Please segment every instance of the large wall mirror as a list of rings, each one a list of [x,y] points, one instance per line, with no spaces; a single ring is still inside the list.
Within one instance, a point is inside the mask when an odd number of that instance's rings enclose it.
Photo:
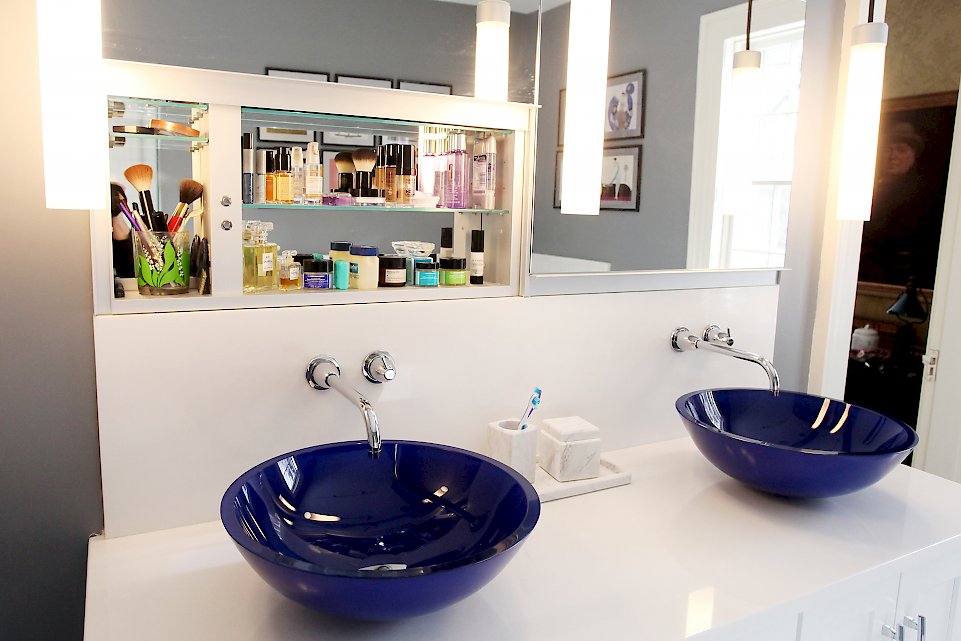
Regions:
[[[711,286],[725,282],[752,284],[775,282],[776,270],[784,265],[797,120],[806,4],[803,0],[755,0],[753,8],[751,48],[762,52],[762,90],[755,124],[758,142],[751,166],[752,192],[749,205],[734,212],[724,205],[725,170],[743,142],[731,134],[729,90],[733,53],[744,48],[747,4],[736,0],[674,0],[612,1],[602,184],[597,187],[602,209],[597,217],[561,214],[563,195],[559,165],[564,152],[563,129],[570,3],[546,0],[543,7],[539,87],[540,110],[536,146],[536,173],[531,262],[533,294],[566,291],[612,291],[649,288],[636,279],[598,278],[643,272],[698,272],[697,285],[689,278],[664,277],[655,288],[672,286]],[[739,278],[722,277],[722,270],[742,270]],[[581,279],[536,278],[578,273]],[[764,275],[744,270],[764,270]]]

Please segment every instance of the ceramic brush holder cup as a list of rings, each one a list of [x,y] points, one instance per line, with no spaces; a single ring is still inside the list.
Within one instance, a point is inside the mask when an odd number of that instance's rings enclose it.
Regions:
[[[524,430],[518,430],[519,419],[514,418],[488,423],[488,454],[492,458],[510,466],[521,474],[529,481],[533,483],[537,467],[536,458],[538,439],[538,430],[535,424],[528,421]]]
[[[190,276],[190,251],[191,237],[189,233],[184,231],[174,233],[141,231],[132,233],[134,240],[134,266],[139,292],[143,295],[174,295],[187,293]]]

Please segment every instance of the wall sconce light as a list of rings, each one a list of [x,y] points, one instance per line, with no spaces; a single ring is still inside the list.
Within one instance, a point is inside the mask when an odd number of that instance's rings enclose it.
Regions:
[[[878,134],[888,28],[886,24],[873,21],[874,3],[870,1],[867,22],[856,26],[853,30],[848,69],[846,99],[844,112],[838,185],[837,217],[842,220],[855,220],[866,221],[870,219],[877,157]]]
[[[761,75],[761,52],[751,49],[751,29],[753,0],[748,0],[745,51],[734,52],[727,111],[729,137],[727,142],[726,167],[722,174],[724,181],[722,185],[721,211],[723,215],[735,215],[748,213],[752,210],[753,190],[753,161],[756,149],[757,116],[760,97]]]
[[[37,22],[39,71],[46,207],[54,209],[100,209],[106,207],[108,191],[108,148],[104,126],[106,98],[103,88],[101,13],[100,0],[37,0]]]
[[[566,214],[599,215],[604,131],[605,105],[611,8],[611,0],[571,0],[565,117],[561,213]]]
[[[501,0],[480,0],[477,6],[476,21],[475,72],[475,97],[490,100],[506,101],[508,96],[510,6],[508,2]]]

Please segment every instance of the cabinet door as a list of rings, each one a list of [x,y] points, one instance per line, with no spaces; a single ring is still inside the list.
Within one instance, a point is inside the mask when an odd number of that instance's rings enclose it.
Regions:
[[[898,587],[898,573],[891,572],[858,580],[851,585],[837,586],[828,589],[816,603],[802,612],[799,641],[878,641],[885,638],[882,634],[882,626],[893,624]]]
[[[953,551],[905,570],[902,574],[897,607],[897,623],[905,626],[904,641],[958,641],[961,637],[961,593],[961,553],[955,545]],[[919,629],[923,620],[924,636]]]

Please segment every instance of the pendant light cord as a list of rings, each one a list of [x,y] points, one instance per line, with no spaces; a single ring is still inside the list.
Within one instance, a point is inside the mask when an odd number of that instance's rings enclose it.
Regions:
[[[867,22],[870,23],[874,22],[874,16],[875,0],[869,0],[868,11],[868,18]]]
[[[748,0],[747,16],[746,35],[746,50],[750,50],[750,39],[752,16],[753,0]],[[872,8],[874,0],[871,0]]]

